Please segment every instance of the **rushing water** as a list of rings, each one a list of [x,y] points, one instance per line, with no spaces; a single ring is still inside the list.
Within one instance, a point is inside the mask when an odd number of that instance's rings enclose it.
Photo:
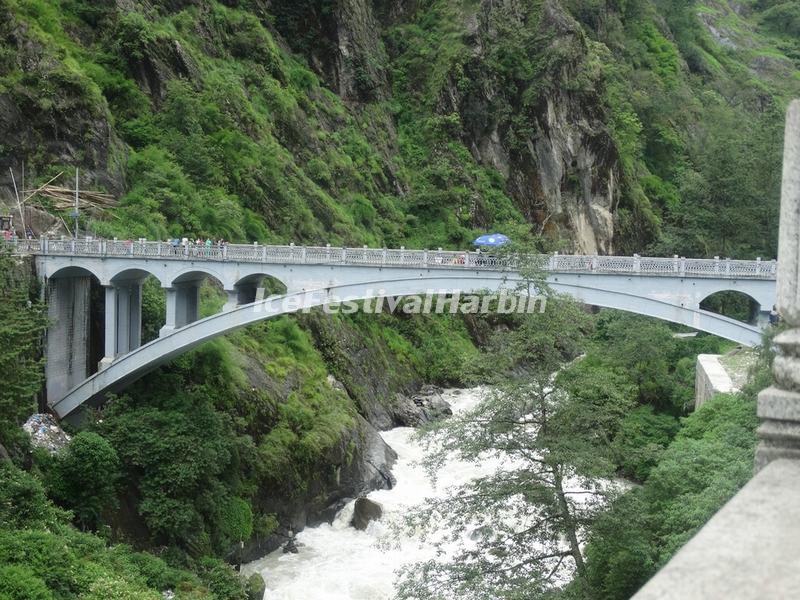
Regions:
[[[444,497],[450,488],[494,471],[499,463],[487,460],[480,465],[452,460],[441,473],[434,489],[419,462],[425,454],[420,444],[412,439],[414,430],[410,428],[398,428],[382,433],[383,438],[399,455],[393,471],[398,483],[392,490],[374,491],[367,497],[383,505],[383,519],[371,523],[366,531],[358,531],[349,526],[354,504],[348,504],[337,516],[333,523],[306,529],[297,535],[299,554],[283,554],[282,550],[277,550],[264,558],[244,566],[244,573],[261,572],[267,585],[264,600],[383,600],[393,597],[397,569],[404,565],[431,558],[434,551],[429,543],[423,543],[409,533],[398,538],[388,522],[400,520],[409,507],[421,504],[427,497]],[[469,390],[449,390],[443,394],[455,412],[467,410],[479,401],[482,391],[477,388]]]

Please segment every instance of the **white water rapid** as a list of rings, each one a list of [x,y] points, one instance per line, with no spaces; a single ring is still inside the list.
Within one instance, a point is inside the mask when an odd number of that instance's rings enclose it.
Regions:
[[[479,465],[452,460],[442,471],[434,489],[419,461],[424,457],[424,449],[412,439],[414,428],[398,428],[382,433],[383,438],[399,455],[393,471],[398,483],[392,490],[381,490],[370,493],[368,497],[383,506],[383,519],[371,523],[366,531],[357,531],[349,525],[353,510],[352,501],[339,513],[333,523],[306,529],[297,535],[299,554],[286,554],[280,549],[259,560],[243,566],[243,573],[261,572],[266,584],[265,600],[388,600],[394,596],[395,572],[400,566],[432,558],[434,549],[409,534],[397,539],[387,523],[399,520],[408,508],[422,503],[426,497],[446,497],[448,489],[494,471],[499,463],[495,461],[487,461]],[[482,389],[448,390],[442,394],[456,412],[468,410],[480,400]]]

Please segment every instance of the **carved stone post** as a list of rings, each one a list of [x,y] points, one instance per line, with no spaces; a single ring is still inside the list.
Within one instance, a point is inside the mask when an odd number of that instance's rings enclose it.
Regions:
[[[756,470],[760,469],[773,460],[780,458],[800,459],[800,100],[795,100],[790,104],[786,125],[781,204],[777,284],[777,307],[782,319],[790,328],[774,338],[779,350],[773,369],[776,385],[760,392],[758,399],[758,416],[763,420],[758,430],[759,444],[756,456]]]

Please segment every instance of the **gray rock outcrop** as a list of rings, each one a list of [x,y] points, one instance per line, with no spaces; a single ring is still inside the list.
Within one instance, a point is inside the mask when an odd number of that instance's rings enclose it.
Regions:
[[[381,518],[383,513],[382,506],[378,503],[364,497],[356,499],[353,516],[351,524],[356,530],[366,530],[370,522]]]
[[[396,402],[397,410],[395,418],[399,425],[414,427],[445,418],[452,415],[452,410],[449,404],[441,397],[441,389],[434,386],[424,386],[418,393],[409,398],[403,397]]]

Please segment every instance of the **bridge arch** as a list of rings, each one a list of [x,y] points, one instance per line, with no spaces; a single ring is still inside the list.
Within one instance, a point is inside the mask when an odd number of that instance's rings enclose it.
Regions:
[[[151,276],[161,281],[157,273],[149,270],[138,268],[129,268],[125,269],[121,269],[110,276],[110,284],[119,284],[134,281],[143,281]]]
[[[247,325],[273,317],[341,300],[345,297],[352,300],[362,300],[377,296],[402,296],[422,294],[431,289],[443,293],[459,291],[465,293],[495,289],[520,282],[520,278],[511,274],[465,273],[459,276],[448,276],[433,274],[425,278],[400,278],[338,285],[325,289],[291,293],[234,308],[187,324],[154,341],[120,357],[105,370],[87,379],[51,405],[60,417],[68,415],[85,402],[110,391],[116,391],[150,371],[208,340]],[[761,333],[757,328],[713,313],[677,306],[654,299],[643,299],[632,294],[562,283],[550,285],[556,290],[567,293],[588,304],[639,313],[686,325],[750,345],[758,345]]]
[[[258,272],[249,274],[240,278],[233,284],[233,288],[229,293],[230,300],[228,306],[230,307],[234,301],[236,306],[253,303],[259,298],[264,298],[279,295],[283,295],[287,293],[287,285],[280,279],[272,275],[265,272]]]
[[[682,306],[678,306],[670,302],[618,290],[606,290],[570,283],[551,283],[550,287],[556,291],[567,294],[586,304],[606,308],[610,308],[652,317],[686,326],[737,342],[750,347],[759,345],[761,340],[761,330],[755,326],[714,312]]]
[[[231,283],[227,277],[217,269],[213,269],[205,265],[193,265],[190,267],[182,270],[174,274],[165,282],[167,287],[174,287],[187,284],[199,282],[208,279],[217,284],[223,289],[228,289]]]
[[[701,299],[699,305],[701,309],[735,319],[742,322],[751,323],[757,323],[760,313],[768,313],[772,307],[762,305],[760,301],[752,295],[736,289],[722,289],[709,294]]]
[[[69,265],[58,268],[47,276],[48,279],[61,279],[83,277],[91,277],[99,283],[102,282],[102,275],[85,266]]]

